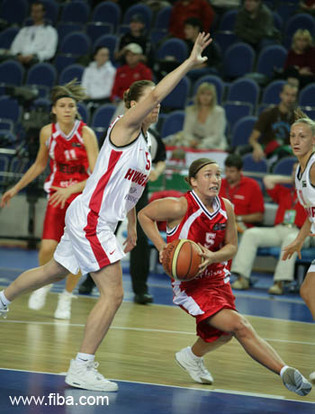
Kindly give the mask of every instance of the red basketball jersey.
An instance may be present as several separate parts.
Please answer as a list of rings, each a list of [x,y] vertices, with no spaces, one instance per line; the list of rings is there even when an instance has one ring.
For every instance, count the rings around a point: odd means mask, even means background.
[[[89,165],[88,159],[82,136],[82,129],[86,124],[81,121],[76,120],[72,131],[66,136],[60,129],[58,123],[52,125],[52,133],[46,144],[49,150],[50,164],[50,174],[46,180],[44,186],[45,191],[49,194],[55,192],[51,188],[51,186],[61,187],[65,188],[76,183],[86,180],[90,176],[88,171]],[[70,203],[78,194],[72,194],[67,201]]]
[[[214,201],[214,210],[212,213],[208,211],[200,199],[194,191],[190,191],[184,195],[188,204],[187,211],[181,222],[175,227],[171,229],[167,229],[167,241],[168,243],[176,239],[189,239],[201,244],[211,251],[217,251],[225,244],[225,233],[227,222],[227,213],[222,198],[216,197]],[[190,287],[194,284],[199,285],[213,285],[217,286],[228,282],[230,273],[228,269],[228,262],[210,264],[207,268],[199,277],[188,282],[181,282],[182,287],[188,286]]]

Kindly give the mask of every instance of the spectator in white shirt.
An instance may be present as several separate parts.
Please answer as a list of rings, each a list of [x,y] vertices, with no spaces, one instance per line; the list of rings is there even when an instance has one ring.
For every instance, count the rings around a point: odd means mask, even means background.
[[[102,47],[97,48],[94,55],[94,61],[90,63],[88,67],[84,70],[82,78],[82,85],[85,89],[86,93],[88,97],[88,101],[92,103],[92,106],[97,106],[104,103],[110,102],[110,97],[116,73],[116,69],[109,59],[110,54],[108,48],[100,46]]]
[[[39,2],[36,2],[31,5],[31,17],[34,25],[24,27],[18,32],[12,43],[10,50],[10,54],[16,57],[24,66],[28,67],[37,62],[48,61],[53,58],[56,52],[58,41],[58,35],[56,29],[50,25],[45,24],[45,7],[43,3]]]

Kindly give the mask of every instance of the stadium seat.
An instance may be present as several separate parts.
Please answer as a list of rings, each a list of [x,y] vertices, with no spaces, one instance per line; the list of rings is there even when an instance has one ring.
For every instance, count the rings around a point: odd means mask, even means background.
[[[156,29],[168,30],[169,26],[170,17],[172,8],[171,6],[168,6],[164,7],[157,12],[153,28]]]
[[[243,42],[237,42],[230,46],[226,51],[224,55],[223,62],[223,71],[225,78],[231,79],[231,80],[245,75],[253,71],[254,62],[255,58],[255,52],[253,48],[249,45]]]
[[[184,121],[185,117],[185,111],[183,110],[176,110],[167,115],[163,123],[161,131],[161,137],[164,138],[174,134],[182,130],[183,128]]]
[[[315,98],[315,83],[311,83],[302,89],[299,96],[299,105],[302,106],[314,106]]]
[[[169,56],[172,56],[177,62],[182,63],[188,56],[188,49],[186,44],[184,40],[177,38],[172,38],[168,39],[159,46],[156,52],[156,59],[161,60],[163,60]]]
[[[107,23],[113,25],[113,31],[115,32],[120,22],[121,16],[121,9],[118,3],[115,3],[107,1],[106,2],[102,2],[98,4],[97,4],[92,13],[91,20],[89,21],[94,22]]]
[[[161,103],[162,110],[166,111],[178,109],[184,109],[186,105],[189,94],[190,88],[190,81],[185,75],[185,77],[181,79],[181,80],[175,88]]]
[[[17,61],[13,60],[9,60],[0,64],[0,84],[9,85],[20,86],[22,85],[25,71],[23,66],[22,65],[22,64]]]
[[[59,78],[59,84],[63,85],[69,82],[75,78],[80,82],[85,68],[83,65],[79,64],[72,64],[61,71]]]
[[[257,120],[257,116],[247,116],[241,119],[236,122],[232,131],[231,140],[231,144],[232,148],[235,148],[239,146],[249,145],[249,137]]]
[[[27,0],[14,0],[14,5],[12,0],[3,0],[1,5],[0,14],[0,18],[7,22],[10,25],[17,24],[22,25],[28,14],[29,4]]]
[[[91,127],[97,135],[98,141],[106,131],[110,124],[112,118],[114,114],[117,107],[113,104],[105,104],[96,109],[92,117]]]
[[[252,79],[243,77],[233,81],[228,87],[226,101],[237,101],[246,103],[250,103],[255,108],[259,99],[260,89],[259,85]]]
[[[4,49],[9,50],[14,39],[19,31],[19,29],[20,28],[12,26],[14,27],[9,27],[3,30],[0,34],[0,49]]]
[[[90,38],[92,43],[93,44],[97,39],[103,35],[112,34],[113,34],[114,30],[114,28],[113,24],[109,23],[97,22],[88,22],[86,25],[86,32]]]
[[[253,115],[254,110],[252,104],[247,102],[233,101],[228,101],[223,104],[223,108],[224,108],[230,131],[232,131],[234,126],[238,120],[247,116],[252,115]]]
[[[137,14],[140,14],[144,20],[146,31],[149,32],[151,28],[152,22],[152,18],[153,14],[152,10],[148,5],[139,3],[138,4],[134,4],[127,8],[123,16],[123,20],[122,23],[125,24],[129,24],[133,15]]]
[[[234,9],[235,10],[229,10],[224,13],[221,18],[219,25],[219,30],[222,31],[230,31],[234,32],[236,17],[238,10]]]
[[[90,11],[90,7],[88,3],[77,1],[76,1],[68,3],[64,3],[62,7],[60,19],[60,22],[72,22],[86,24],[89,18]]]
[[[293,167],[294,164],[298,162],[297,158],[293,156],[291,157],[287,157],[283,158],[276,162],[276,163],[273,167],[273,173],[276,174],[283,175],[287,175],[291,176]]]
[[[258,56],[256,71],[257,72],[264,75],[270,79],[274,76],[274,69],[282,69],[288,54],[287,49],[283,46],[274,44],[276,45],[271,45],[266,47],[262,49]]]
[[[261,102],[263,104],[269,104],[267,105],[275,104],[279,104],[280,100],[279,96],[282,90],[283,86],[286,82],[287,81],[281,80],[277,80],[272,82],[267,86],[265,88],[263,91]]]

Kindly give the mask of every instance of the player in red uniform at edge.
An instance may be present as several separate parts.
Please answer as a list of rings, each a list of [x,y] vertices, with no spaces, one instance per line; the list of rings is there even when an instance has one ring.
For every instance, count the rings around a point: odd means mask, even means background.
[[[95,353],[102,342],[123,299],[122,271],[120,261],[124,254],[132,249],[136,243],[136,221],[135,206],[142,194],[149,177],[151,165],[149,125],[157,122],[161,102],[176,86],[188,71],[207,60],[201,53],[211,42],[210,34],[200,33],[188,58],[180,65],[166,76],[155,86],[153,82],[145,80],[134,82],[124,96],[126,110],[123,116],[119,117],[110,125],[92,174],[87,181],[83,192],[70,205],[65,218],[66,225],[64,233],[52,259],[46,265],[24,272],[6,288],[0,292],[0,315],[5,316],[12,301],[24,293],[61,279],[65,278],[68,272],[77,273],[80,268],[82,273],[90,273],[101,295],[88,316],[80,349],[75,358],[71,360],[65,381],[72,386],[89,390],[110,391],[117,391],[119,385],[105,378],[97,370],[98,364],[95,360]],[[118,222],[128,219],[128,235],[123,249],[114,234]]]
[[[48,202],[46,210],[41,244],[39,252],[39,264],[43,265],[49,262],[64,231],[66,211],[70,204],[82,191],[89,176],[95,165],[98,153],[98,144],[95,134],[85,123],[78,119],[77,102],[85,97],[84,88],[72,81],[64,86],[57,86],[52,89],[52,114],[53,122],[43,127],[40,132],[40,144],[36,160],[14,187],[4,193],[1,200],[1,208],[10,203],[10,199],[30,183],[44,171],[49,159],[50,165],[50,174],[45,181],[44,188],[48,195]],[[70,319],[72,292],[79,280],[78,276],[69,274],[66,283],[66,288],[60,296],[54,317],[61,319]],[[33,292],[29,300],[29,308],[39,310],[44,306],[47,293],[52,285],[48,285]]]
[[[246,318],[239,314],[235,309],[234,298],[229,281],[228,261],[235,255],[237,248],[237,235],[235,217],[231,203],[227,200],[218,196],[221,183],[221,173],[220,168],[216,162],[207,158],[202,158],[194,161],[189,168],[189,176],[187,180],[192,189],[181,198],[167,198],[154,201],[140,211],[138,215],[140,223],[146,233],[160,253],[160,262],[163,257],[163,249],[167,246],[157,228],[156,222],[167,221],[167,242],[177,239],[190,239],[198,243],[202,250],[201,255],[204,259],[197,277],[191,281],[181,282],[177,280],[172,280],[173,293],[173,302],[179,306],[188,313],[196,318],[198,340],[192,346],[185,348],[176,353],[175,357],[178,364],[189,373],[193,380],[200,383],[213,384],[213,378],[203,363],[203,356],[207,353],[226,343],[234,336],[252,358],[275,373],[281,376],[283,383],[289,390],[301,395],[305,395],[309,393],[312,387],[297,369],[287,366],[273,348],[257,334]]]

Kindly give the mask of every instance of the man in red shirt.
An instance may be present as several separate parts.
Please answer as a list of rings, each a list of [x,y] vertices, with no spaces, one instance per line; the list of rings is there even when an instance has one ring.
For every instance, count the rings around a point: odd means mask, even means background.
[[[128,89],[133,82],[140,80],[152,80],[152,73],[151,69],[141,62],[142,57],[143,53],[141,46],[135,43],[130,43],[124,47],[124,52],[125,56],[126,64],[118,68],[116,74],[114,83],[111,95],[111,99],[114,103],[118,102],[122,100],[124,92]]]
[[[184,27],[184,23],[188,18],[193,17],[200,19],[203,25],[203,30],[208,33],[215,17],[215,13],[208,1],[204,0],[178,0],[173,4],[170,18],[169,27],[169,31],[171,35],[178,38],[185,39]]]
[[[230,154],[225,161],[225,176],[222,180],[220,196],[228,199],[233,204],[239,233],[241,233],[247,228],[252,227],[256,224],[262,222],[264,213],[264,201],[262,192],[260,187],[256,180],[248,177],[244,177],[242,173],[243,162],[241,157],[236,154]]]
[[[232,288],[240,290],[248,289],[249,285],[249,280],[253,264],[259,247],[281,247],[281,249],[291,243],[296,237],[306,218],[305,211],[298,201],[296,191],[294,187],[294,176],[297,164],[295,164],[293,168],[292,176],[268,175],[264,177],[264,184],[268,194],[278,205],[274,226],[272,227],[256,227],[246,230],[243,235],[240,243],[238,251],[232,262],[232,273],[238,275],[238,279],[232,284]],[[269,290],[270,294],[282,295],[284,291],[284,282],[294,280],[294,270],[297,254],[295,253],[292,258],[284,261],[280,257],[276,266],[274,276],[274,283]],[[282,184],[292,184],[289,188]]]

